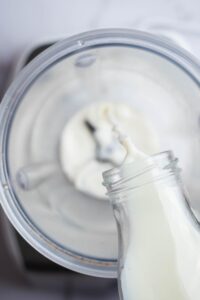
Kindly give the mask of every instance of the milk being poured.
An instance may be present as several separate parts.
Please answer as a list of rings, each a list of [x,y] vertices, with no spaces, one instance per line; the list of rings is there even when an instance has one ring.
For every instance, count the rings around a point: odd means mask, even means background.
[[[121,210],[121,216],[118,218],[127,225],[120,224],[121,235],[120,248],[124,248],[120,258],[120,280],[119,280],[121,295],[121,299],[126,300],[200,300],[200,244],[199,229],[195,219],[174,177],[168,177],[161,179],[159,169],[155,167],[152,172],[147,172],[142,175],[136,176],[134,180],[134,188],[130,185],[125,198],[118,191],[118,197],[122,200],[117,200],[114,209]],[[139,150],[129,137],[119,134],[119,140],[126,150],[127,154],[120,169],[123,175],[123,168],[130,164],[130,167],[142,163],[143,166],[142,171],[149,167],[150,161],[147,155]],[[120,179],[125,181],[126,175],[126,171],[124,171],[124,176]]]
[[[80,191],[100,199],[107,199],[105,196],[105,189],[102,185],[102,173],[106,170],[121,164],[126,154],[125,149],[117,141],[112,130],[113,125],[112,121],[116,119],[120,124],[125,132],[132,138],[134,138],[141,149],[145,149],[145,153],[151,153],[157,151],[159,145],[151,123],[147,121],[142,113],[127,104],[122,103],[106,102],[103,101],[86,107],[75,114],[66,125],[63,130],[60,141],[60,159],[62,168],[67,177],[74,185]],[[110,152],[108,159],[98,159],[98,152],[104,158],[104,152]],[[106,114],[107,109],[112,116],[108,117]],[[92,127],[89,131],[87,124]]]
[[[181,197],[176,189],[167,185],[163,182],[154,184],[150,184],[143,189],[138,189],[138,191],[134,191],[134,197],[127,201],[126,208],[126,212],[129,223],[129,234],[130,240],[121,274],[121,285],[124,297],[127,300],[135,299],[144,300],[184,300],[188,299],[195,300],[199,300],[200,290],[199,284],[200,276],[200,266],[199,251],[200,247],[199,238],[199,234],[192,221],[188,219],[187,211],[184,203],[180,203]]]

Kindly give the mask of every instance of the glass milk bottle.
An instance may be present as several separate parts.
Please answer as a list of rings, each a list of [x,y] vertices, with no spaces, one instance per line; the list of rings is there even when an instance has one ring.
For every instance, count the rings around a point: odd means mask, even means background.
[[[124,165],[118,169],[113,169],[108,171],[103,174],[104,180],[113,209],[118,229],[119,258],[118,267],[118,279],[120,298],[126,300],[199,300],[200,294],[200,245],[199,224],[194,215],[187,200],[181,180],[180,175],[180,170],[177,166],[177,161],[171,152],[164,152],[139,161]]]

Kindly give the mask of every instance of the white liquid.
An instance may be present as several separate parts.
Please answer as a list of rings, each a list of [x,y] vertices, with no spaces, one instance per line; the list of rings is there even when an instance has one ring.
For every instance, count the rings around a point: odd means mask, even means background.
[[[200,240],[199,229],[185,200],[173,177],[163,180],[154,180],[150,172],[145,175],[145,180],[152,182],[129,193],[128,197],[124,205],[128,224],[128,231],[129,240],[125,255],[124,264],[121,271],[121,287],[124,300],[200,300]],[[139,154],[135,147],[127,137],[126,139],[121,141],[127,151],[127,155],[124,164],[136,160],[135,153]],[[143,184],[144,179],[135,178],[135,184],[139,186]],[[137,156],[138,161],[142,158],[143,154]]]
[[[126,197],[122,204],[124,212],[125,223],[122,227],[122,231],[125,236],[121,241],[123,244],[123,264],[121,268],[120,279],[123,300],[198,300],[200,296],[200,238],[197,224],[186,202],[175,178],[170,176],[157,180],[163,175],[156,166],[152,171],[142,173],[134,178],[134,190],[126,192]],[[125,136],[120,130],[120,126],[111,120],[118,135],[119,141],[126,151],[126,155],[122,165],[142,160],[145,164],[144,158],[148,156],[138,149],[129,136]],[[150,162],[146,159],[146,168]]]
[[[139,111],[135,110],[127,104],[115,103],[103,103],[101,102],[87,107],[74,115],[66,125],[62,133],[60,148],[60,154],[62,169],[77,189],[88,194],[105,200],[105,189],[102,183],[102,174],[105,170],[113,168],[114,165],[120,165],[125,158],[126,152],[122,146],[118,143],[117,144],[115,134],[112,130],[112,125],[106,117],[103,110],[108,107],[113,117],[117,120],[124,131],[135,141],[139,148],[149,154],[156,151],[158,147],[156,137],[150,124]],[[116,142],[115,146],[116,150],[106,163],[97,160],[96,142],[101,150],[112,145],[113,141]],[[85,120],[89,121],[96,129],[95,133],[91,134],[85,124]]]
[[[199,233],[189,217],[189,214],[177,189],[172,187],[168,187],[163,183],[158,183],[155,185],[151,184],[144,189],[141,189],[134,193],[134,197],[127,202],[127,212],[130,225],[130,241],[121,275],[121,284],[124,300],[190,300],[198,300],[200,296],[200,246]]]

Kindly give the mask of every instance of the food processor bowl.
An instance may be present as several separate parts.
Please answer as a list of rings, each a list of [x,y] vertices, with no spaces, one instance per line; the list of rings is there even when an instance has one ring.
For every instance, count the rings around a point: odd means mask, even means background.
[[[153,127],[157,142],[157,151],[172,150],[179,159],[184,181],[190,193],[194,206],[198,204],[200,189],[200,166],[199,162],[200,144],[199,140],[200,94],[199,90],[200,72],[198,63],[185,51],[161,38],[139,31],[114,29],[94,31],[80,34],[55,44],[41,54],[22,70],[6,93],[0,108],[0,141],[1,152],[0,177],[1,204],[11,222],[23,237],[38,251],[58,264],[75,271],[94,276],[105,277],[117,277],[117,231],[110,203],[79,191],[62,171],[59,152],[61,131],[72,116],[89,105],[103,102],[126,103],[143,114]]]

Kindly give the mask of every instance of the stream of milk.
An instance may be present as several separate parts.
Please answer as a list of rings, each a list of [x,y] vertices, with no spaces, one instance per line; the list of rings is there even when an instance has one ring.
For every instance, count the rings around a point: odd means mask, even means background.
[[[75,186],[79,190],[97,198],[106,199],[105,194],[105,189],[102,185],[102,174],[105,170],[110,169],[117,165],[121,164],[126,154],[126,152],[120,144],[115,142],[114,132],[112,130],[112,125],[110,121],[106,119],[104,111],[108,107],[114,119],[117,119],[124,131],[135,141],[138,146],[148,154],[154,152],[158,147],[158,143],[157,138],[150,122],[147,121],[142,113],[127,104],[110,102],[99,102],[84,108],[84,109],[75,114],[67,123],[61,135],[60,156],[62,168],[67,177]],[[99,145],[99,151],[101,151],[101,156],[105,148],[111,153],[110,157],[105,162],[98,160],[96,148],[97,144]],[[85,124],[86,121],[90,123],[94,128],[95,132],[91,133]],[[113,139],[115,143],[113,147]]]

